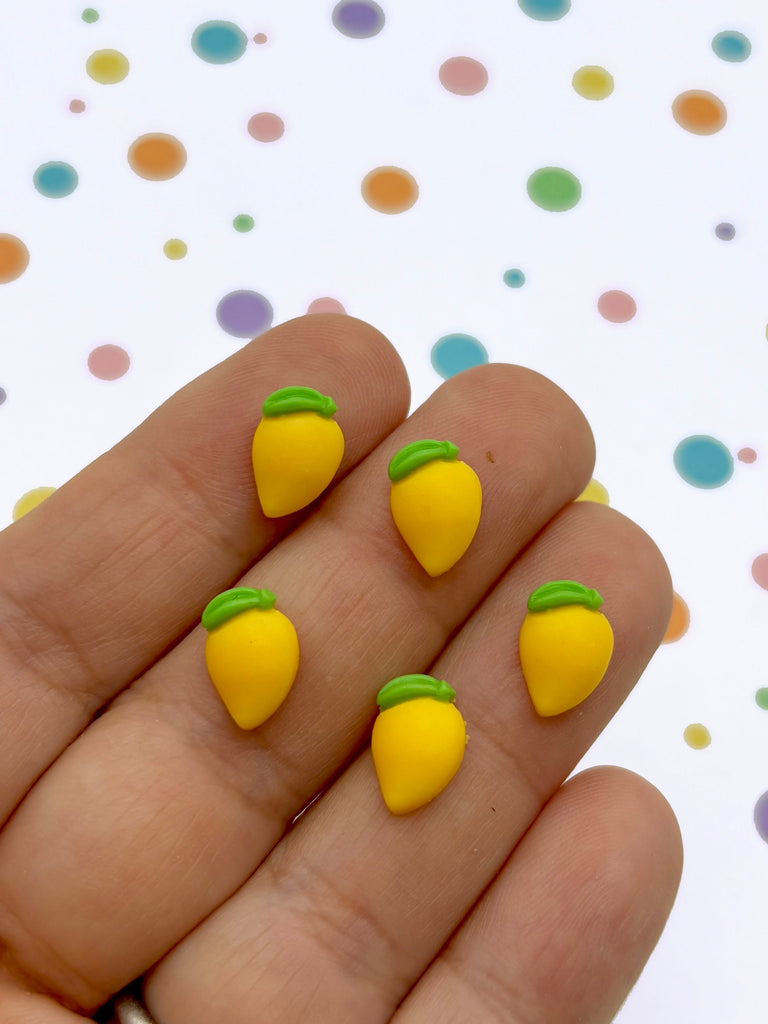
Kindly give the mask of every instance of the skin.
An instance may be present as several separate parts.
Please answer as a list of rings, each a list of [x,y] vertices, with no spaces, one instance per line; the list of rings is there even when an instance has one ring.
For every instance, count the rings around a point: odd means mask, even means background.
[[[611,1021],[655,945],[675,896],[682,859],[678,824],[660,793],[632,773],[604,767],[563,782],[633,687],[664,633],[672,603],[668,570],[650,538],[613,509],[574,500],[591,476],[595,448],[585,418],[562,390],[532,371],[500,364],[475,368],[443,384],[408,420],[408,382],[396,352],[375,329],[351,318],[322,314],[278,326],[184,389],[125,440],[0,536],[0,951],[0,1019],[6,1024],[76,1024],[132,979],[145,973],[144,999],[160,1024],[254,1024],[306,1022],[593,1024]],[[415,815],[396,819],[384,808],[367,746],[379,686],[404,672],[427,672],[452,684],[471,738],[462,767],[445,792]],[[213,595],[234,584],[272,589],[301,638],[301,664],[294,688],[277,713],[255,732],[243,733],[232,722],[206,676],[199,614]],[[578,578],[601,591],[617,642],[604,682],[579,709],[546,721],[535,716],[521,676],[515,644],[529,591],[549,578]],[[335,485],[318,504],[284,520],[266,520],[257,508],[249,447],[263,397],[287,383],[306,383],[335,398],[347,448]],[[386,464],[411,439],[449,436],[483,481],[483,516],[471,548],[452,571],[433,580],[417,564],[390,521]],[[295,816],[322,793],[293,827]]]

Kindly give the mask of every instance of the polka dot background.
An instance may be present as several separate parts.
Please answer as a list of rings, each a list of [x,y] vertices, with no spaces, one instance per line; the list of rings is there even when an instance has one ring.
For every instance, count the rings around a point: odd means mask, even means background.
[[[667,556],[674,594],[666,637],[638,686],[582,763],[617,763],[646,775],[665,793],[680,819],[687,855],[682,889],[666,934],[618,1018],[621,1024],[755,1022],[764,1018],[764,917],[768,899],[768,660],[763,637],[768,614],[768,434],[764,414],[768,361],[768,297],[761,240],[768,235],[761,154],[768,33],[763,0],[707,6],[695,0],[645,6],[641,19],[604,0],[487,0],[478,19],[461,0],[340,0],[306,10],[277,0],[213,2],[203,9],[105,3],[86,8],[44,1],[14,5],[4,73],[15,84],[13,104],[6,104],[0,249],[3,343],[0,347],[0,431],[7,442],[0,484],[0,522],[9,525],[123,436],[175,390],[277,323],[304,313],[344,313],[369,320],[394,340],[409,370],[416,405],[444,380],[486,360],[523,363],[552,378],[579,401],[594,429],[597,451],[595,476],[580,499],[610,505],[641,523]]]

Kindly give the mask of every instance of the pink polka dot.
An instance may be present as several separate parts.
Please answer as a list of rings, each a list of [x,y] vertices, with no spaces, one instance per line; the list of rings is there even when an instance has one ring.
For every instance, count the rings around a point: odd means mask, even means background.
[[[458,95],[473,95],[482,91],[488,83],[488,73],[485,67],[478,61],[468,57],[454,57],[445,61],[439,69],[439,80],[446,90]]]
[[[274,113],[267,112],[263,112],[253,115],[248,122],[248,131],[251,136],[258,141],[265,142],[272,142],[277,140],[283,135],[285,128],[283,120]]]
[[[605,319],[614,323],[623,323],[629,321],[635,316],[637,309],[634,299],[625,292],[618,290],[613,290],[603,293],[598,300],[598,310]]]
[[[265,44],[267,42],[267,38],[266,34],[260,32],[255,34],[253,38],[253,42],[259,45]]]
[[[757,453],[752,447],[744,447],[737,452],[737,457],[741,462],[749,464],[754,463],[757,458]]]
[[[346,314],[345,308],[338,300],[328,297],[322,297],[312,301],[307,310],[308,314],[325,313],[331,313]]]
[[[130,358],[127,352],[119,346],[111,344],[106,344],[97,347],[91,351],[88,357],[88,369],[96,377],[102,380],[115,380],[123,376],[130,367]]]
[[[69,105],[69,110],[74,113],[82,113],[85,109],[85,103],[81,100],[77,99],[73,99]]]
[[[752,574],[753,578],[758,585],[764,589],[768,590],[768,553],[763,553],[755,558],[752,564]]]

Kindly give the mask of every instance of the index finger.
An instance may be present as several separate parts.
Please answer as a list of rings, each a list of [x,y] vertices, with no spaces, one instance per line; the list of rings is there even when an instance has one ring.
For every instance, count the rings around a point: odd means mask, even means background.
[[[347,316],[321,315],[297,319],[273,329],[181,390],[133,433],[0,536],[0,719],[4,726],[0,750],[0,823],[4,820],[38,776],[83,729],[99,708],[153,663],[198,617],[210,594],[226,587],[296,522],[296,517],[267,521],[259,510],[250,464],[250,440],[266,395],[288,384],[306,384],[334,397],[347,445],[340,473],[346,473],[407,415],[410,389],[402,363],[389,342],[373,327]]]

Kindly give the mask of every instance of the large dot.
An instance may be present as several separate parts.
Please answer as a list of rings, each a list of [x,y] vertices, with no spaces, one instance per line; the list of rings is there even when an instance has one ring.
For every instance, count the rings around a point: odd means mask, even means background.
[[[614,86],[613,76],[603,68],[599,66],[583,66],[574,73],[572,80],[572,86],[577,93],[584,98],[591,100],[601,100],[606,98],[613,92]]]
[[[49,486],[41,486],[30,490],[23,494],[14,505],[12,512],[12,521],[16,521],[36,507],[57,489]]]
[[[727,118],[726,108],[720,99],[710,92],[702,90],[691,90],[682,93],[676,97],[672,105],[673,117],[679,125],[691,133],[701,135],[711,135],[721,130],[725,125]]]
[[[112,344],[104,344],[93,349],[88,356],[88,368],[92,375],[102,380],[112,381],[124,376],[130,366],[130,358],[128,354],[122,347]]]
[[[729,62],[740,62],[745,60],[751,55],[751,42],[744,34],[733,30],[719,32],[712,40],[711,46],[715,54],[722,59]]]
[[[250,135],[258,141],[265,142],[273,142],[280,138],[284,133],[285,128],[283,120],[276,114],[269,112],[261,112],[254,115],[249,119],[247,128]]]
[[[79,179],[76,170],[70,164],[59,161],[53,161],[40,165],[33,174],[33,183],[38,192],[49,198],[61,198],[69,195],[76,189]]]
[[[734,225],[728,222],[721,222],[716,226],[715,231],[716,236],[721,240],[730,241],[735,237],[735,229]]]
[[[600,295],[597,304],[599,313],[607,320],[614,323],[626,323],[635,316],[637,309],[635,301],[629,294],[620,290],[609,290]]]
[[[18,278],[26,269],[29,263],[29,252],[25,244],[17,237],[11,234],[0,233],[0,283],[8,283]]]
[[[446,90],[458,95],[474,95],[482,91],[488,83],[488,73],[483,64],[473,58],[461,56],[450,58],[443,63],[439,70],[439,80]]]
[[[136,174],[145,179],[154,181],[167,180],[179,174],[186,164],[187,157],[185,148],[174,136],[163,133],[148,133],[137,138],[129,148],[127,156],[129,164]]]
[[[360,39],[373,37],[381,31],[385,22],[385,16],[381,7],[372,0],[343,0],[334,7],[332,15],[332,21],[337,30],[348,37]]]
[[[443,378],[447,379],[471,367],[487,363],[488,359],[487,351],[477,338],[466,334],[455,333],[441,337],[434,345],[431,352],[431,361],[434,368]]]
[[[532,201],[541,208],[553,212],[562,212],[573,208],[579,201],[581,197],[581,185],[579,181],[571,172],[559,167],[545,167],[537,170],[530,175],[527,182],[527,192]]]
[[[245,51],[247,44],[247,38],[245,34],[238,26],[231,22],[218,20],[201,23],[194,31],[191,40],[191,46],[196,55],[206,62],[214,64],[223,64],[232,62],[240,58]]]
[[[99,20],[99,13],[95,9],[91,8],[87,8],[82,11],[81,17],[83,21],[89,24],[94,23]]]
[[[374,169],[366,175],[361,184],[361,192],[366,203],[372,208],[382,213],[393,214],[404,212],[414,205],[419,195],[418,185],[412,175],[401,168],[390,166],[383,166]]]
[[[217,321],[224,331],[233,336],[241,338],[253,338],[270,327],[273,317],[273,309],[269,301],[262,294],[249,290],[238,290],[227,294],[219,302],[216,311]]]
[[[524,272],[518,268],[512,268],[505,271],[503,276],[503,280],[506,285],[511,288],[521,288],[525,283],[526,278]]]
[[[252,230],[254,226],[254,218],[248,214],[238,214],[233,219],[233,226],[235,230],[241,233],[246,233]]]
[[[101,84],[115,84],[124,80],[128,74],[130,67],[128,59],[119,51],[112,49],[104,49],[93,52],[86,62],[86,71],[93,80]]]
[[[609,494],[605,486],[593,477],[582,492],[575,500],[578,501],[588,501],[605,505],[609,505]]]
[[[662,643],[666,644],[675,642],[681,639],[688,631],[690,624],[690,614],[688,606],[681,596],[675,592],[673,594],[672,607],[669,621],[663,638]]]
[[[345,314],[347,312],[341,302],[331,297],[321,297],[312,301],[307,309],[307,313],[311,314],[326,313]]]
[[[182,240],[177,238],[173,238],[166,241],[163,247],[164,254],[168,259],[175,260],[183,259],[187,255],[188,249],[187,244]]]
[[[707,747],[711,744],[711,735],[708,729],[702,723],[694,723],[687,726],[684,731],[684,740],[692,749],[703,749]]]
[[[683,439],[676,447],[673,458],[675,467],[682,478],[691,485],[705,489],[717,488],[725,484],[732,476],[734,467],[732,456],[723,443],[708,435],[695,435]]]
[[[768,844],[768,790],[757,800],[754,810],[754,822],[759,835]]]
[[[751,569],[752,576],[756,583],[763,589],[768,590],[768,553],[764,553],[757,556],[753,561]]]
[[[548,21],[558,20],[566,15],[570,9],[571,5],[571,0],[518,0],[518,4],[521,10],[527,15],[535,20]]]

